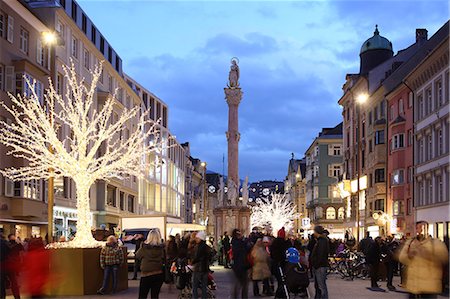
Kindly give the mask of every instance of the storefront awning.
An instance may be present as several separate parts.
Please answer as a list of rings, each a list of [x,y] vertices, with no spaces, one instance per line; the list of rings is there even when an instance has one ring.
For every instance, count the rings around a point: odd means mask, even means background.
[[[48,223],[49,222],[35,221],[20,220],[12,219],[0,219],[0,222],[18,223],[25,224],[43,225],[47,225]]]

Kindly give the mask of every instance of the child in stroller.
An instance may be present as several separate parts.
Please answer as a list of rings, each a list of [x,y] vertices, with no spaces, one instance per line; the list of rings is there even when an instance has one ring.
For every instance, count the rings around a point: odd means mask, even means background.
[[[174,276],[174,280],[176,287],[180,290],[179,299],[192,299],[192,271],[191,266],[189,266],[185,258],[179,258],[171,265],[171,272]],[[208,273],[208,279],[207,298],[212,299],[216,298],[212,290],[216,290],[216,284],[211,273]]]
[[[283,288],[285,292],[285,298],[289,299],[291,295],[295,296],[292,298],[309,298],[308,288],[309,284],[309,278],[307,268],[306,266],[300,263],[300,258],[299,253],[297,249],[291,246],[286,252],[286,262],[283,268],[280,267],[279,270],[282,276]]]

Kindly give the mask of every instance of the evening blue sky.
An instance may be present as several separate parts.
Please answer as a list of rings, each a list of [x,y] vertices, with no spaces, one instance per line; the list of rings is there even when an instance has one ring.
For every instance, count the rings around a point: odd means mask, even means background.
[[[227,151],[225,132],[227,128],[227,108],[223,90],[227,82],[230,58],[239,56],[241,73],[241,86],[244,94],[239,113],[241,138],[240,145],[240,177],[250,176],[250,181],[269,179],[283,180],[286,175],[291,151],[299,159],[323,127],[333,127],[341,121],[341,109],[337,103],[341,95],[346,73],[357,73],[359,69],[359,51],[362,43],[373,34],[375,23],[379,26],[380,34],[392,41],[395,53],[415,42],[415,28],[427,28],[430,37],[448,20],[449,12],[448,2],[435,0],[419,1],[275,1],[160,1],[104,1],[78,0],[79,3],[123,60],[123,70],[169,105],[169,128],[180,142],[190,141],[192,155],[207,162],[209,169],[222,172],[222,157]]]

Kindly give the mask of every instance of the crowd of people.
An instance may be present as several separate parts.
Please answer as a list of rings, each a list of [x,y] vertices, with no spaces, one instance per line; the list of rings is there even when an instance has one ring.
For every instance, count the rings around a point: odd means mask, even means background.
[[[27,238],[23,241],[14,234],[9,234],[6,239],[0,231],[0,299],[6,298],[6,289],[9,288],[15,299],[21,298],[21,290],[24,290],[26,294],[33,298],[42,298],[44,295],[46,282],[48,281],[50,274],[48,269],[49,259],[48,251],[45,248],[45,244],[42,238]]]
[[[290,289],[286,287],[290,273],[283,270],[290,261],[290,254],[298,255],[294,262],[304,269],[308,285],[310,280],[314,282],[315,298],[329,298],[327,279],[330,258],[338,256],[345,252],[361,252],[369,269],[371,291],[385,292],[379,284],[380,276],[385,276],[386,286],[389,291],[397,291],[392,280],[396,272],[400,277],[400,286],[406,290],[411,298],[435,298],[448,288],[448,239],[444,242],[427,235],[427,222],[417,222],[416,227],[416,237],[397,239],[392,236],[371,238],[369,233],[358,243],[349,232],[343,240],[329,238],[329,233],[321,226],[315,226],[312,234],[307,239],[287,232],[282,227],[275,236],[255,230],[246,236],[238,229],[233,230],[231,236],[226,232],[216,240],[207,237],[204,231],[194,232],[169,237],[167,241],[163,240],[159,229],[151,229],[146,238],[142,235],[134,235],[133,240],[136,246],[134,272],[133,279],[137,279],[140,271],[139,298],[158,298],[163,283],[174,284],[180,289],[179,285],[189,285],[192,298],[208,298],[215,286],[210,267],[216,261],[225,268],[231,269],[234,279],[230,298],[248,298],[249,285],[252,285],[253,296],[275,296],[275,298],[286,298]],[[49,257],[42,238],[33,238],[22,241],[12,233],[6,239],[0,236],[0,252],[1,270],[0,299],[6,297],[6,289],[10,288],[15,299],[20,298],[21,288],[33,298],[43,297],[45,283],[49,278],[48,267]],[[118,284],[118,274],[120,266],[127,261],[120,240],[111,234],[100,253],[99,263],[104,272],[104,278],[97,294],[105,294],[112,279],[110,293],[116,293]],[[177,269],[189,272],[190,282],[177,280]],[[24,285],[20,286],[18,276],[22,278]]]

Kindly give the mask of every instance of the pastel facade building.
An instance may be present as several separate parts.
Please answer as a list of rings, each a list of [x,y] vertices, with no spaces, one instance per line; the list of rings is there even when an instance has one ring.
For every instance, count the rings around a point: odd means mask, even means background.
[[[30,12],[19,1],[2,1],[0,9],[0,100],[10,107],[11,102],[7,93],[31,95],[32,90],[27,86],[25,78],[36,81],[35,91],[39,96],[39,101],[43,101],[43,90],[49,86],[47,78],[50,73],[50,57],[49,49],[44,46],[41,40],[41,32],[49,30],[47,26]],[[22,181],[14,182],[0,175],[0,227],[6,234],[15,233],[22,238],[33,236],[45,236],[47,228],[47,209],[45,193],[45,184],[42,180]],[[6,155],[8,148],[0,144],[0,168],[24,166],[25,160]],[[4,121],[9,123],[13,121],[11,116],[4,108],[0,106],[0,118]]]
[[[449,161],[450,153],[449,142],[450,138],[449,95],[450,90],[449,71],[449,26],[448,21],[433,37],[427,45],[427,49],[423,58],[405,79],[413,91],[414,98],[414,199],[415,217],[417,221],[426,221],[430,223],[429,234],[442,240],[449,235],[450,225],[449,201],[450,195],[450,170]]]
[[[305,153],[306,161],[306,206],[311,224],[324,226],[330,233],[331,238],[344,238],[344,225],[345,211],[343,199],[339,195],[337,188],[337,183],[343,172],[342,130],[342,123],[333,128],[324,128],[309,147]]]

